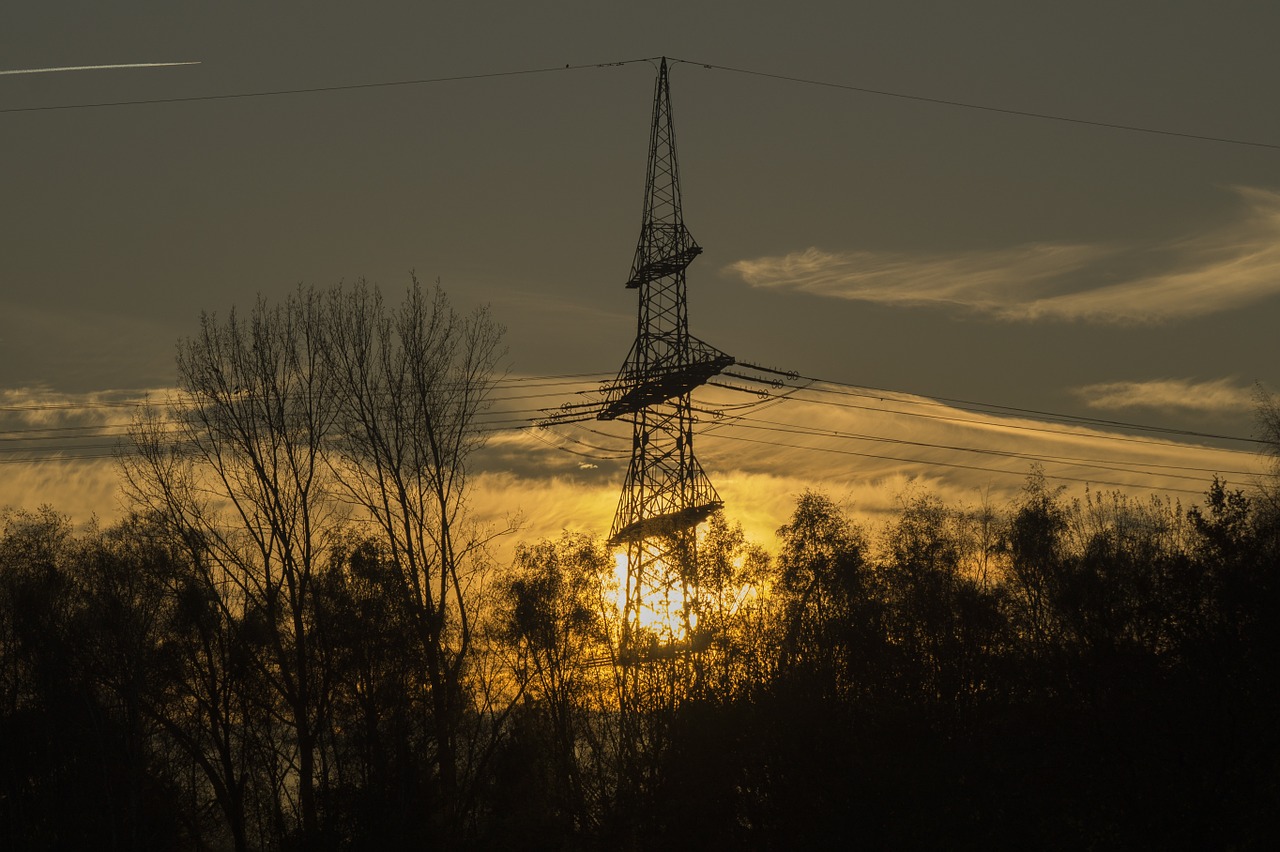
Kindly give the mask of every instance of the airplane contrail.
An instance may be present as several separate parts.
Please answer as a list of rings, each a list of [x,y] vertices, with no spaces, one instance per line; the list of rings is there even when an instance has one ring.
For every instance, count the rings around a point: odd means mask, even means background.
[[[60,72],[136,68],[147,68],[180,66],[201,64],[201,61],[184,61],[182,62],[135,63],[73,66],[4,70],[0,70],[0,75],[31,74]]]

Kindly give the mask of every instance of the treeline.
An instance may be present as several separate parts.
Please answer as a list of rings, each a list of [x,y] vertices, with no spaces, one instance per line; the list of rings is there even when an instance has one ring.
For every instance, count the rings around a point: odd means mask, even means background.
[[[5,848],[211,849],[490,848],[494,849],[811,848],[836,841],[868,848],[1272,848],[1280,819],[1278,522],[1256,502],[1215,482],[1200,508],[1106,494],[1066,502],[1033,476],[1018,503],[1004,510],[954,508],[921,493],[871,535],[823,495],[803,494],[772,559],[718,515],[700,544],[699,646],[624,664],[644,669],[641,705],[619,708],[613,558],[599,540],[580,534],[521,547],[513,565],[489,568],[474,609],[474,650],[454,685],[456,711],[443,721],[415,611],[388,548],[372,537],[341,537],[318,562],[305,614],[307,642],[286,649],[269,613],[228,602],[240,594],[207,569],[212,557],[146,516],[78,534],[53,510],[7,514],[0,544],[0,817]],[[305,826],[299,788],[303,749],[310,749],[315,827]],[[290,703],[304,659],[313,695],[304,727]]]
[[[464,317],[414,284],[395,308],[365,286],[299,291],[285,303],[203,320],[199,334],[179,345],[180,396],[139,416],[120,465],[132,514],[111,527],[78,531],[52,509],[7,512],[0,535],[0,847],[18,849],[476,849],[829,848],[1273,848],[1280,832],[1280,647],[1280,513],[1271,487],[1246,495],[1213,481],[1200,507],[1106,493],[1069,501],[1033,473],[1018,500],[1008,507],[949,507],[926,493],[907,495],[895,516],[869,530],[820,493],[801,495],[771,554],[716,515],[678,572],[697,595],[684,603],[693,632],[672,642],[620,629],[615,557],[600,539],[578,533],[519,546],[511,564],[497,565],[468,511],[467,462],[483,440],[478,421],[500,359],[500,333],[484,311]]]

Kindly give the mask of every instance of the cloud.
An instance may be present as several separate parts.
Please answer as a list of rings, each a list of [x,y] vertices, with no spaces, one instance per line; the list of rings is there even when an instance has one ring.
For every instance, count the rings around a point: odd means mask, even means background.
[[[59,392],[45,387],[0,389],[0,507],[34,509],[47,504],[82,524],[95,516],[108,522],[124,514],[113,451],[124,437],[138,403],[146,397],[163,398],[166,390],[104,390],[81,394]]]
[[[1064,485],[1073,496],[1093,490],[1119,489],[1132,494],[1172,493],[1186,503],[1196,503],[1216,472],[1236,487],[1248,487],[1261,464],[1253,454],[1143,437],[1138,440],[1092,428],[1044,422],[1025,417],[997,417],[948,407],[928,398],[877,391],[862,399],[846,395],[853,389],[817,384],[782,403],[763,403],[756,409],[731,408],[724,419],[708,420],[696,437],[696,453],[732,518],[742,522],[749,537],[775,547],[774,531],[788,520],[798,496],[807,489],[818,489],[847,505],[862,522],[873,527],[894,516],[903,493],[931,492],[951,506],[1006,505],[1017,498],[1034,463],[1042,466],[1051,486]],[[520,474],[505,498],[520,505],[525,521],[521,539],[553,535],[569,521],[599,525],[576,526],[606,535],[626,468],[613,457],[630,449],[629,423],[591,423],[589,434],[576,425],[549,428],[547,442],[520,444]],[[712,387],[699,390],[699,407],[709,410],[741,401]],[[599,452],[601,469],[588,478],[574,468],[581,459],[560,450]]]
[[[1216,472],[1234,487],[1247,487],[1262,464],[1250,454],[1145,437],[1138,443],[1095,429],[963,411],[926,398],[877,391],[858,398],[856,388],[815,384],[780,402],[776,399],[743,409],[740,396],[713,387],[699,390],[700,408],[725,407],[726,417],[706,422],[696,437],[696,452],[732,519],[742,522],[750,538],[775,548],[774,531],[787,521],[801,492],[816,488],[847,505],[864,524],[874,527],[893,516],[903,493],[931,492],[951,506],[1008,505],[1019,493],[1034,462],[1042,465],[1051,485],[1064,484],[1071,493],[1118,488],[1130,493],[1176,493],[1184,502],[1196,502]],[[503,529],[513,516],[521,519],[519,531],[496,542],[493,557],[503,563],[516,542],[557,536],[564,529],[609,534],[631,447],[630,423],[593,421],[538,430],[498,431],[472,461],[470,507],[480,522]],[[108,523],[126,512],[114,464],[107,458],[67,458],[59,461],[9,464],[0,470],[0,506],[35,508],[45,503],[83,523],[95,514]],[[108,405],[106,396],[56,397],[66,408],[54,408],[38,390],[0,394],[0,411],[8,407],[5,435],[28,435],[23,429],[77,426],[116,427],[127,419],[128,406]],[[1245,390],[1229,382],[1167,381],[1161,390],[1158,383],[1125,383],[1129,400],[1217,395],[1216,406],[1239,402]],[[1105,400],[1109,392],[1102,385],[1087,398]],[[69,446],[61,437],[53,445]]]
[[[925,255],[876,251],[828,252],[813,248],[783,256],[738,261],[725,268],[755,288],[799,291],[815,295],[906,307],[936,306],[960,309],[1011,322],[1050,320],[1122,324],[1162,323],[1235,309],[1280,294],[1280,193],[1241,187],[1234,190],[1245,208],[1239,220],[1219,230],[1174,242],[1148,254],[1160,268],[1113,283],[1089,285],[1138,257],[1138,248],[1038,243],[997,250]]]
[[[1019,288],[1046,282],[1098,260],[1099,250],[1086,246],[1038,244],[990,252],[973,252],[928,256],[860,251],[832,254],[813,248],[781,257],[739,261],[728,268],[755,288],[790,289],[816,295],[910,307],[940,305],[966,308],[998,314],[1017,301]]]
[[[1092,384],[1074,389],[1074,393],[1091,408],[1107,410],[1142,408],[1168,411],[1183,410],[1202,412],[1247,411],[1255,407],[1256,391],[1252,388],[1238,385],[1232,379],[1223,379],[1198,382],[1186,379],[1161,379],[1137,382],[1125,381]]]

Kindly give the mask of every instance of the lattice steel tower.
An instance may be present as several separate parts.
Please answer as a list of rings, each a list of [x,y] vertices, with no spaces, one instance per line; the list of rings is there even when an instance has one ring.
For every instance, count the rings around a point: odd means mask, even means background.
[[[667,61],[662,58],[655,89],[642,228],[627,287],[640,291],[635,342],[618,376],[607,389],[597,417],[602,420],[624,419],[633,422],[632,455],[611,531],[610,544],[627,548],[627,569],[622,650],[644,655],[644,641],[666,645],[681,639],[694,644],[691,610],[698,591],[694,546],[696,527],[723,504],[693,453],[694,421],[689,392],[734,363],[734,359],[688,333],[685,270],[702,250],[684,225],[670,99]],[[677,617],[683,636],[677,635],[670,618]],[[642,628],[650,632],[641,640]]]

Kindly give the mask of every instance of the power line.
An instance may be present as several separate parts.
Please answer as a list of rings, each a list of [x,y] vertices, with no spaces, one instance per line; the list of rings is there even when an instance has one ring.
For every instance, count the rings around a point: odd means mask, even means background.
[[[927,104],[1064,123],[1220,144],[1276,150],[1280,150],[1280,144],[1232,137],[1187,132],[1127,123],[1103,121],[1040,111],[1026,110],[858,85],[685,59],[670,59],[674,63],[681,63],[705,69]],[[572,64],[436,77],[308,87],[117,101],[2,108],[0,114],[26,113],[182,103],[222,101],[450,83],[613,67],[657,61],[661,56],[597,63]]]
[[[994,473],[1009,476],[1026,476],[1025,472],[1012,471],[996,468],[941,461],[923,461],[914,459],[834,448],[819,448],[733,435],[717,434],[711,437],[783,448],[816,451],[871,459],[900,462],[928,467],[942,467],[972,471]],[[1056,480],[1124,488],[1136,487],[1131,483],[1126,483],[1045,473],[1046,478]],[[1154,490],[1203,495],[1203,490],[1172,487],[1154,488]]]
[[[800,396],[805,392],[887,401],[884,394],[899,396],[902,392],[842,383],[793,373],[781,375],[807,382],[806,386],[789,388],[783,394],[772,394],[760,401],[718,410],[699,408],[700,413],[716,415],[718,421],[701,432],[713,435],[726,428],[752,429],[814,437],[893,444],[954,453],[970,453],[1031,462],[1116,472],[1158,480],[1204,480],[1199,474],[1215,474],[1247,477],[1258,475],[1247,471],[1206,468],[1157,462],[1126,464],[1122,461],[1075,456],[1012,451],[831,430],[764,419],[756,416],[760,410],[791,401],[960,423],[978,427],[997,427],[1077,438],[1096,438],[1144,444],[1162,448],[1237,454],[1242,451],[1187,444],[1170,439],[1154,440],[1097,432],[1098,428],[1126,428],[1179,437],[1192,437],[1265,443],[1252,439],[1115,420],[1109,420],[951,398],[895,399],[901,404],[957,408],[991,416],[982,420]],[[715,436],[757,444],[805,451],[833,453],[931,467],[941,467],[1022,476],[1024,472],[953,462],[939,461],[751,438],[738,434],[720,434]],[[1029,424],[1001,422],[1005,413],[1026,417],[1054,418],[1094,430],[1089,433]],[[599,457],[577,450],[566,450],[601,461],[616,459],[623,449],[591,444],[569,436],[562,436],[576,445],[610,455]],[[1058,474],[1051,479],[1130,488],[1133,484]],[[577,428],[614,441],[619,438],[575,422]],[[1158,490],[1200,494],[1201,490],[1167,487]]]
[[[234,100],[322,93],[448,83],[609,67],[615,67],[654,61],[656,57],[611,62],[534,68],[437,77],[299,88],[133,100],[8,108],[0,109],[0,113],[18,113],[91,109],[146,105]]]
[[[1125,463],[1093,458],[1027,453],[870,435],[864,435],[836,430],[826,430],[742,416],[734,418],[735,422],[725,424],[730,427],[818,437],[832,437],[841,439],[885,443],[923,448],[985,455],[1020,460],[1082,466],[1102,470],[1173,478],[1199,480],[1204,477],[1180,473],[1153,471],[1145,468],[1158,468],[1204,474],[1213,473],[1249,476],[1253,472],[1245,471],[1195,467],[1149,462],[1140,467],[1121,466]]]
[[[794,397],[799,401],[851,409],[871,411],[893,415],[1013,430],[1074,437],[1158,446],[1169,446],[1170,440],[1164,441],[1140,438],[1135,436],[1094,431],[1086,434],[1065,429],[1006,422],[994,419],[984,420],[914,411],[907,411],[871,405],[864,405],[828,400],[803,399]],[[1239,450],[1183,444],[1179,444],[1185,448],[1219,452],[1244,452]],[[1267,442],[1256,439],[1222,436],[1222,439],[1263,444]],[[840,395],[841,391],[813,388],[806,388],[801,390]],[[908,400],[894,400],[906,405],[916,404],[927,405],[927,402],[913,403]],[[1174,430],[1157,429],[1157,431],[1173,432]],[[855,394],[844,394],[851,396],[859,396]]]
[[[793,373],[780,373],[792,379],[808,383],[755,401],[699,410],[718,417],[731,410],[762,410],[790,400],[804,403],[971,425],[1041,433],[1076,438],[1096,439],[1166,447],[1176,438],[1196,438],[1237,442],[1270,447],[1272,442],[1262,439],[1185,429],[1137,422],[1108,419],[949,397],[919,395],[904,391],[850,383]],[[812,395],[842,396],[908,406],[933,407],[991,415],[990,420],[903,410],[883,405],[864,405],[812,397]],[[1002,418],[1007,415],[1053,421],[1094,429],[1087,433],[1066,429],[1010,422]],[[1100,432],[1095,430],[1120,428],[1171,436],[1163,440],[1153,440],[1129,435]],[[1180,448],[1199,451],[1247,454],[1246,451],[1178,442]],[[715,423],[702,431],[712,431],[723,427],[724,423]],[[724,386],[740,392],[759,393],[745,388]]]
[[[1129,124],[1080,118],[1051,113],[1016,109],[896,91],[886,90],[736,67],[705,63],[693,60],[676,59],[671,61],[699,66],[703,68],[821,87],[830,88],[910,101],[1029,118],[1147,134],[1232,145],[1280,150],[1280,144],[1220,136],[1207,135]]]
[[[117,401],[89,401],[0,405],[0,412],[14,412],[89,411],[101,409],[136,409],[150,402],[157,407],[164,407],[167,403],[164,399],[154,401],[139,398]],[[561,387],[584,384],[583,380],[601,380],[612,377],[611,373],[601,372],[548,375],[510,376],[495,380],[492,384],[496,389],[514,385],[520,388],[541,387]],[[175,395],[181,399],[187,395],[175,390]],[[1,434],[16,430],[0,430]],[[496,397],[495,401],[501,401],[505,397]],[[555,396],[558,394],[545,394],[541,396]]]
[[[1011,459],[1067,466],[1083,467],[1155,478],[1203,481],[1205,477],[1193,474],[1215,474],[1248,477],[1257,473],[1242,470],[1205,468],[1149,462],[1126,467],[1116,461],[1035,453],[1022,453],[959,445],[910,440],[874,435],[862,435],[833,430],[826,430],[744,416],[734,416],[731,422],[716,425],[723,427],[758,430],[823,438],[834,438],[892,444],[953,452],[971,453]],[[925,467],[938,466],[986,471],[1021,476],[1022,472],[924,459],[851,451],[834,448],[746,438],[735,434],[717,434],[716,437],[815,452],[827,452],[908,463]],[[1121,485],[1113,482],[1065,476],[1059,476],[1068,481],[1093,482],[1104,485]],[[581,429],[602,437],[615,437],[591,428],[578,425]],[[612,448],[587,445],[604,452],[620,452]],[[701,434],[710,434],[712,430],[708,429]]]
[[[1262,444],[1269,443],[1260,439],[1203,432],[1191,430],[1080,415],[1069,414],[940,396],[931,396],[921,399],[894,399],[905,404],[954,408],[981,413],[1005,413],[1098,427],[1130,429],[1179,436]],[[851,389],[846,395],[884,400],[884,394],[899,396],[904,392],[868,386],[852,384],[804,376],[797,376],[810,381]],[[809,388],[818,392],[840,393],[817,388]]]
[[[1102,459],[1006,451],[822,429],[754,417],[762,410],[793,401],[980,426],[991,426],[1075,437],[1128,441],[1162,447],[1229,453],[1241,451],[1098,433],[1089,434],[991,419],[981,420],[799,396],[806,392],[887,401],[882,394],[898,395],[902,392],[804,376],[790,376],[809,383],[746,405],[747,413],[719,413],[722,420],[703,431],[709,433],[731,427],[802,435],[897,444],[950,452],[972,453],[1060,465],[1076,465],[1154,478],[1198,479],[1169,471],[1177,471],[1246,476],[1253,475],[1240,470],[1218,470],[1152,462],[1128,468]],[[503,409],[499,403],[558,396],[557,391],[538,393],[510,393],[493,397],[495,407],[478,418],[475,424],[481,433],[524,432],[555,449],[601,462],[625,458],[625,449],[602,446],[561,434],[574,447],[552,442],[532,428],[528,418],[545,410],[529,408]],[[1162,433],[1239,440],[1251,440],[1151,425],[1096,419],[976,401],[937,397],[892,400],[903,405],[951,407],[962,404],[977,409],[974,413],[1035,415],[1073,420],[1084,425],[1146,429]],[[724,434],[725,439],[805,451],[831,453],[932,467],[970,470],[1020,476],[1024,473],[974,465],[813,446]],[[517,391],[545,387],[579,386],[609,374],[597,372],[538,376],[507,377],[494,383],[495,388]],[[66,452],[0,460],[4,464],[81,461],[112,458],[111,445],[67,443]],[[125,428],[119,424],[92,427],[48,427],[35,431],[58,432],[84,429],[86,434],[55,434],[25,438],[29,441],[81,441],[119,436],[103,432]],[[78,406],[71,404],[25,406],[22,410],[119,408],[141,403],[95,403]],[[1051,479],[1127,487],[1133,485],[1055,474]],[[0,448],[5,456],[41,450],[39,446]],[[579,424],[577,428],[613,441],[623,439]],[[1194,489],[1167,488],[1163,490],[1200,494]],[[729,407],[736,412],[745,408],[739,405]]]
[[[1030,417],[1033,410],[981,403],[967,403],[972,406],[985,406],[989,412],[980,408],[962,409],[976,414],[991,413],[992,419],[978,419],[905,410],[879,405],[861,404],[804,396],[799,394],[824,394],[877,400],[882,403],[892,402],[907,406],[937,406],[956,411],[958,406],[938,402],[938,398],[908,399],[904,398],[888,399],[883,394],[899,396],[905,392],[882,390],[878,394],[825,388],[811,385],[788,390],[785,394],[775,394],[757,402],[725,407],[724,411],[756,407],[770,407],[787,400],[825,406],[961,424],[1029,432],[1092,440],[1096,439],[1161,447],[1169,447],[1174,439],[1154,440],[1127,435],[1095,431],[1100,427],[1124,427],[1180,437],[1197,437],[1236,441],[1268,446],[1272,443],[1265,440],[1207,433],[1159,426],[1113,421],[1049,412],[1038,412],[1042,417],[1059,419],[1066,425],[1073,423],[1096,430],[1086,433],[1060,428],[1011,422],[998,418],[1001,411],[1024,412]],[[1197,451],[1248,454],[1243,450],[1184,443],[1176,443],[1180,448]],[[799,377],[811,382],[856,388],[861,386],[808,377]],[[711,382],[715,386],[746,393],[757,391]],[[715,423],[703,430],[709,432],[724,427],[724,423]],[[704,412],[720,417],[722,412],[704,408]]]

